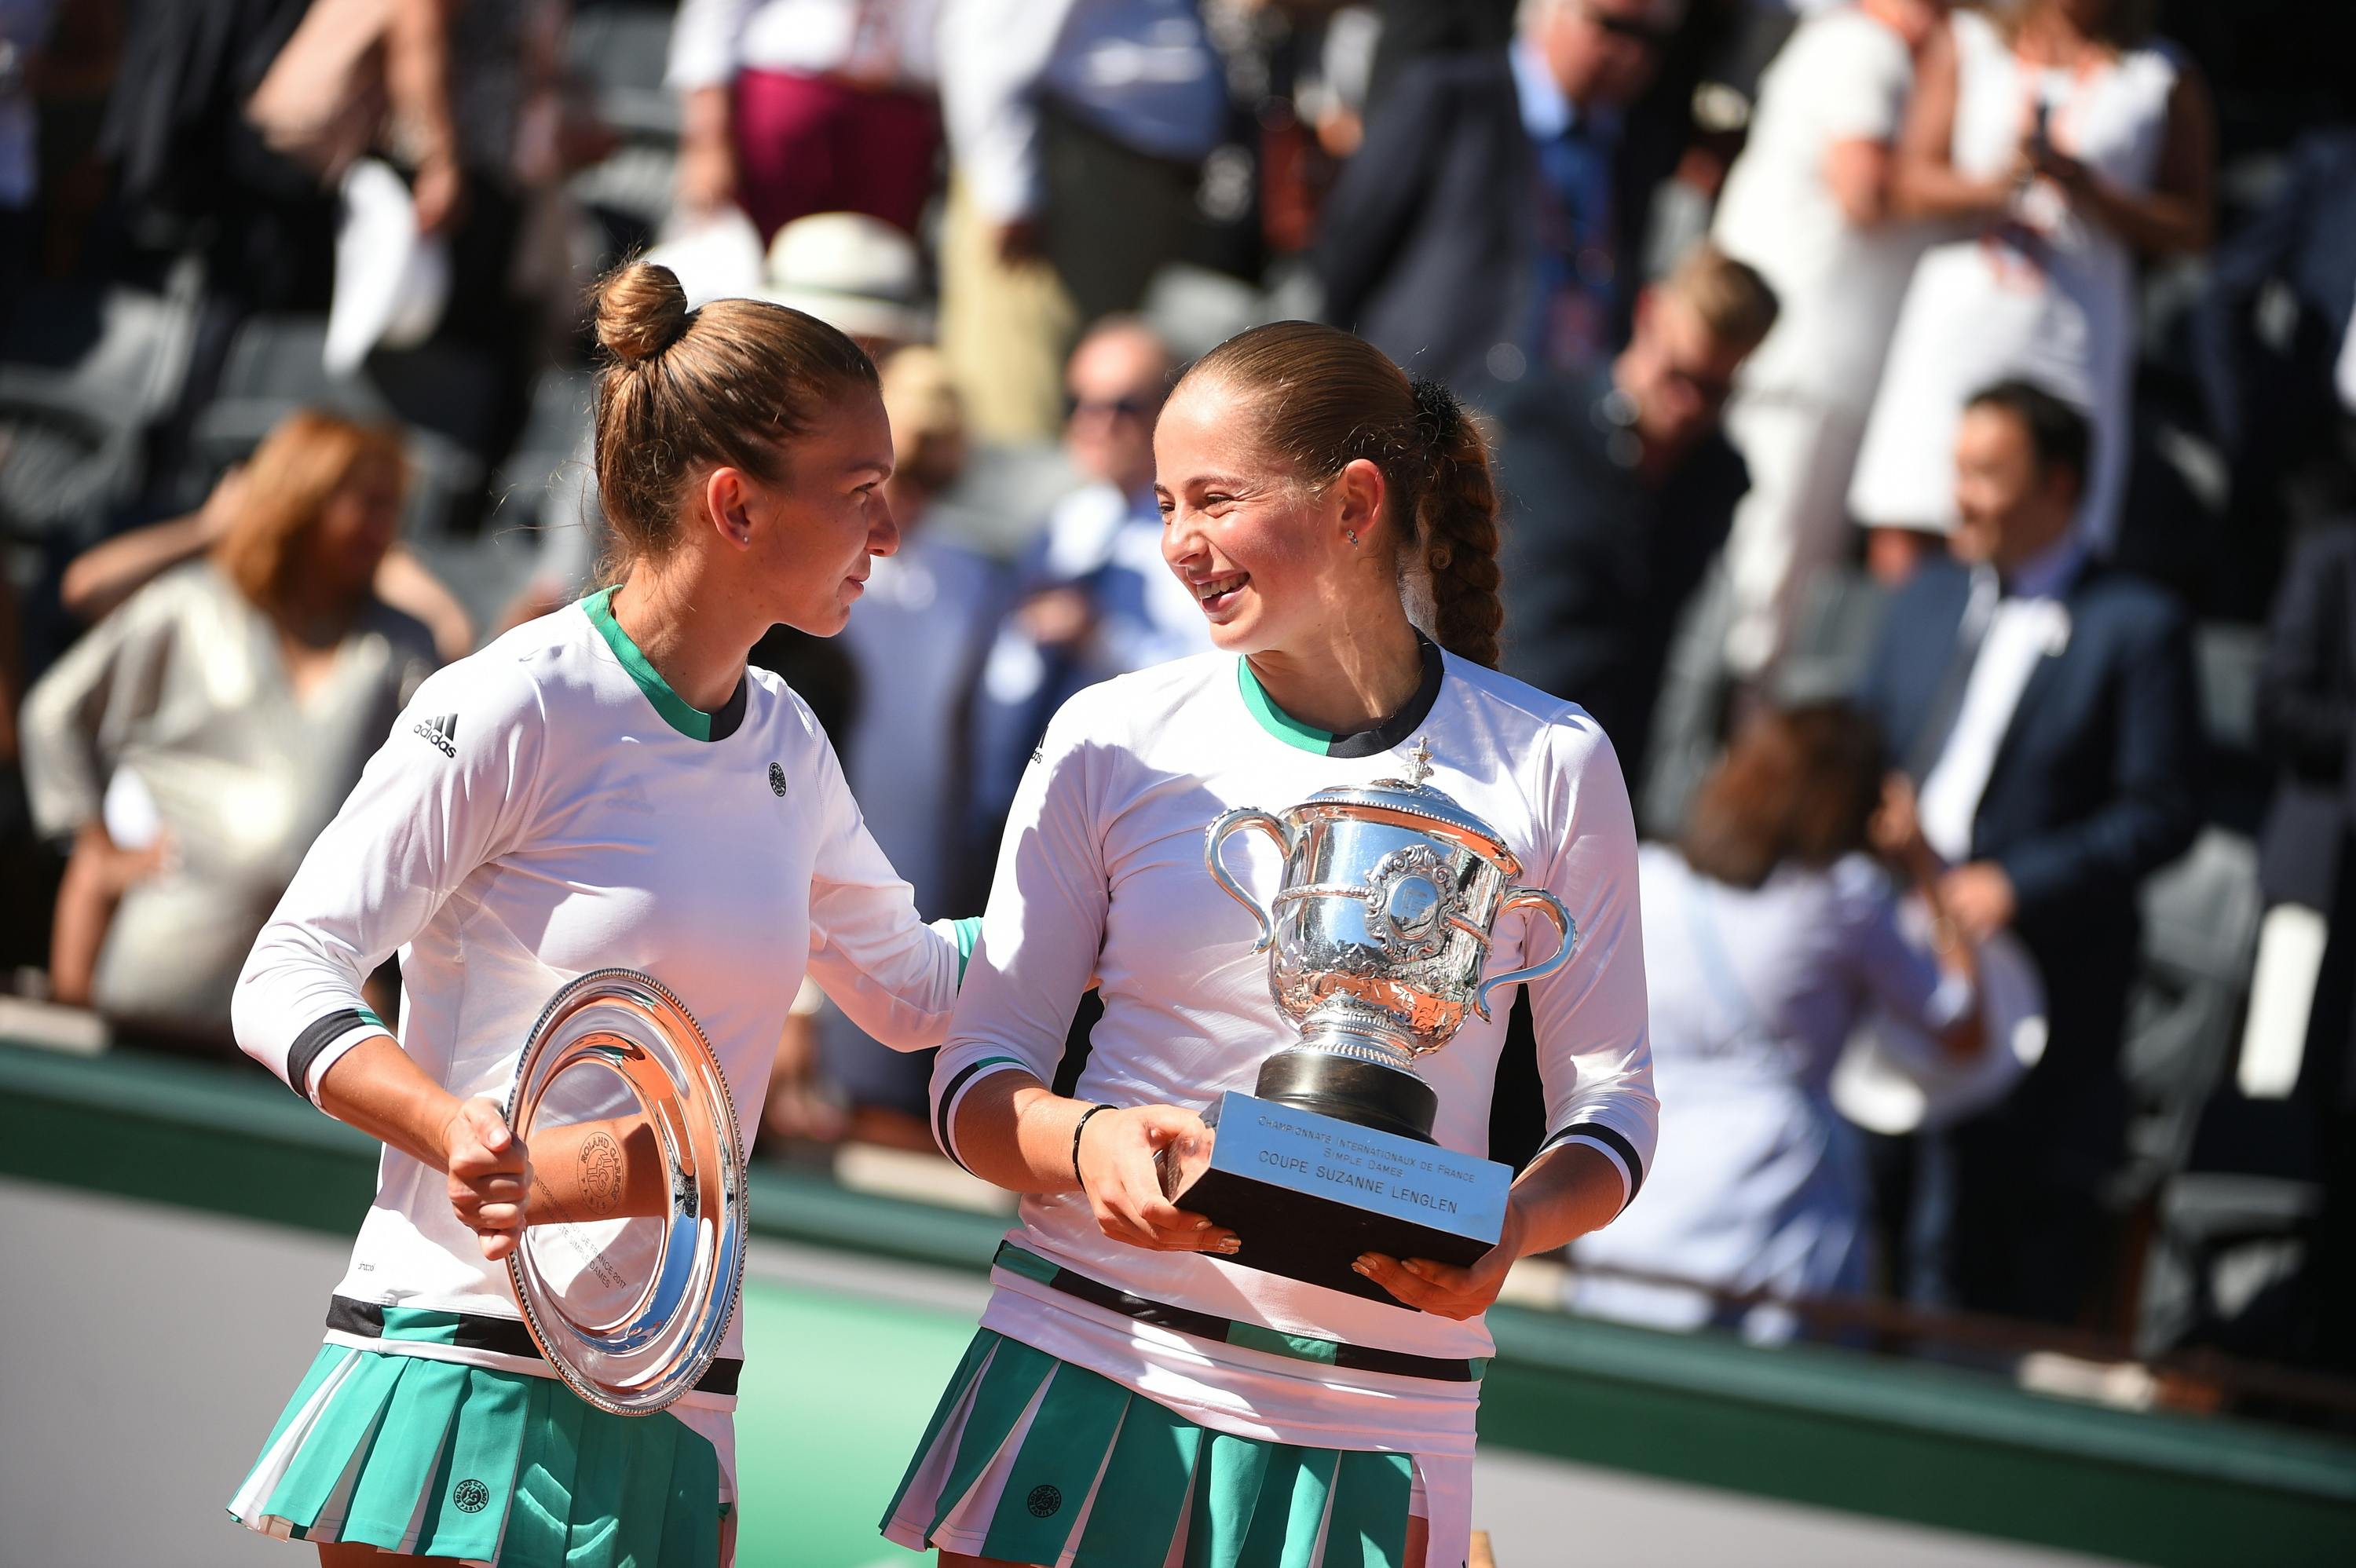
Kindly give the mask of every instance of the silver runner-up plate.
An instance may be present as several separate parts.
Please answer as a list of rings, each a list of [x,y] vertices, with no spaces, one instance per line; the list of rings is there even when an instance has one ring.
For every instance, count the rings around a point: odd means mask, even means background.
[[[739,1296],[747,1233],[745,1168],[732,1097],[700,1025],[669,989],[644,973],[610,967],[583,975],[552,997],[523,1049],[508,1108],[509,1125],[524,1141],[539,1179],[522,1243],[508,1256],[509,1270],[531,1339],[581,1398],[608,1413],[633,1415],[660,1412],[699,1383],[715,1355]],[[662,1214],[624,1214],[624,1143],[642,1117],[666,1179],[669,1200]],[[541,1149],[559,1144],[550,1134],[585,1123],[614,1123],[587,1131],[564,1156],[577,1165],[579,1211],[547,1197]]]

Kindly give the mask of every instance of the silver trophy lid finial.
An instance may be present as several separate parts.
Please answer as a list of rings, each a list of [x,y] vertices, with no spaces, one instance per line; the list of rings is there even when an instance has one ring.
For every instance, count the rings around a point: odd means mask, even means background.
[[[1420,739],[1409,755],[1409,764],[1405,782],[1411,787],[1422,786],[1429,778],[1432,770],[1430,765],[1431,749],[1428,739]]]

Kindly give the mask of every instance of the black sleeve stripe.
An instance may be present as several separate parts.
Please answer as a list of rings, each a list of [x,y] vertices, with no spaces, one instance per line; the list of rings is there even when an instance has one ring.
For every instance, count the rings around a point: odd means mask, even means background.
[[[309,1099],[305,1085],[311,1065],[327,1046],[357,1027],[383,1027],[372,1013],[347,1008],[315,1020],[299,1034],[289,1051],[287,1060],[287,1081],[295,1093]]]
[[[1615,1129],[1598,1122],[1580,1122],[1562,1128],[1549,1137],[1542,1147],[1551,1148],[1574,1135],[1590,1137],[1607,1146],[1618,1155],[1628,1171],[1630,1187],[1629,1201],[1633,1201],[1641,1188],[1644,1176],[1644,1166],[1632,1144]]]
[[[1012,1064],[1012,1059],[1001,1055],[983,1058],[968,1064],[958,1072],[945,1087],[936,1106],[935,1127],[937,1141],[943,1153],[960,1168],[972,1174],[953,1147],[949,1132],[950,1113],[965,1085],[985,1069]]]

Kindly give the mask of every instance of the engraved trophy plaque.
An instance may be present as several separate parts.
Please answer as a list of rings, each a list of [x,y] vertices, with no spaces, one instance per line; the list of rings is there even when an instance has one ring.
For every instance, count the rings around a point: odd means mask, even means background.
[[[1471,1012],[1486,1021],[1493,994],[1553,974],[1572,957],[1578,933],[1553,893],[1516,884],[1522,865],[1494,830],[1430,784],[1430,745],[1419,743],[1406,778],[1325,788],[1281,815],[1248,807],[1224,813],[1207,830],[1205,853],[1209,874],[1258,921],[1276,1008],[1301,1034],[1262,1063],[1254,1093],[1225,1093],[1205,1117],[1216,1129],[1208,1162],[1175,1196],[1181,1204],[1236,1231],[1242,1244],[1233,1262],[1387,1303],[1396,1299],[1349,1266],[1364,1251],[1467,1265],[1499,1241],[1512,1170],[1505,1165],[1443,1148],[1431,1140],[1438,1098],[1414,1070],[1418,1059],[1446,1045]],[[1497,917],[1517,908],[1534,909],[1557,929],[1558,947],[1544,962],[1483,979]],[[1246,827],[1268,835],[1284,857],[1280,888],[1267,911],[1234,880],[1219,856],[1226,837]]]
[[[734,1102],[701,1029],[672,993],[648,975],[613,967],[584,975],[560,989],[545,1008],[521,1054],[508,1107],[508,1123],[530,1150],[536,1134],[589,1123],[650,1131],[669,1196],[661,1213],[542,1211],[538,1194],[520,1243],[507,1261],[530,1337],[567,1384],[594,1406],[621,1415],[660,1412],[700,1382],[720,1346],[739,1293],[747,1231],[745,1170]],[[625,1182],[619,1136],[594,1132],[583,1142],[584,1191],[618,1200]]]

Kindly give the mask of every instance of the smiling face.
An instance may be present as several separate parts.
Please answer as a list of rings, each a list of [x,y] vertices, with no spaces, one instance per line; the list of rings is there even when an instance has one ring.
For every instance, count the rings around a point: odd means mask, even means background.
[[[872,558],[894,553],[900,537],[883,491],[893,468],[893,438],[880,397],[871,389],[862,389],[795,443],[779,480],[772,485],[732,467],[716,470],[706,482],[706,501],[723,539],[744,553],[744,579],[772,620],[816,635],[830,636],[842,629],[867,578]]]
[[[1967,408],[1959,421],[1954,453],[1957,520],[1950,543],[1958,559],[2011,571],[2057,544],[2070,530],[2078,499],[2079,476],[2059,464],[2040,464],[2031,434],[2020,416],[2008,409],[1983,402]]]
[[[1370,593],[1397,603],[1394,543],[1381,522],[1385,481],[1375,464],[1361,458],[1322,485],[1304,480],[1270,454],[1252,451],[1238,433],[1254,427],[1249,410],[1229,387],[1211,377],[1184,382],[1165,406],[1154,432],[1155,491],[1163,517],[1162,553],[1170,568],[1195,595],[1217,647],[1249,655],[1307,645],[1347,619]]]

